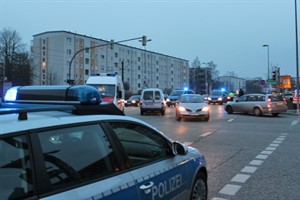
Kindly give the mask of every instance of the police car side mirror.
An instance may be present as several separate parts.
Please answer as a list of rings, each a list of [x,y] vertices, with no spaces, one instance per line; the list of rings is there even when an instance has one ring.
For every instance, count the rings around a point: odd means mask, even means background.
[[[186,155],[188,153],[188,149],[186,145],[175,141],[175,142],[172,143],[172,148],[174,156],[175,155]]]

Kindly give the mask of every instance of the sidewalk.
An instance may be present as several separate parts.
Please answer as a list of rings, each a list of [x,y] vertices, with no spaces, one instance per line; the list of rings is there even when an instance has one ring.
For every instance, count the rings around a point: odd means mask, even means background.
[[[287,110],[287,112],[285,113],[282,114],[296,115],[297,115],[297,110],[296,109],[294,110]]]

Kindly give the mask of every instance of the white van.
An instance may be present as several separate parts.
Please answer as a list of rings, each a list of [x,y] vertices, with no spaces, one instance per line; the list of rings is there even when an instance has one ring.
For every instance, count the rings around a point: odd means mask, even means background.
[[[146,88],[148,89],[143,89],[140,100],[140,114],[142,115],[145,113],[143,112],[154,111],[158,111],[163,115],[165,114],[166,106],[165,100],[164,99],[164,95],[161,89],[155,88]]]
[[[116,74],[105,73],[101,73],[99,74],[94,74],[89,77],[86,82],[86,85],[89,85],[94,87],[100,92],[101,96],[102,102],[111,102],[115,104],[121,111],[124,111],[124,102],[125,92],[123,83],[121,79],[121,77]]]

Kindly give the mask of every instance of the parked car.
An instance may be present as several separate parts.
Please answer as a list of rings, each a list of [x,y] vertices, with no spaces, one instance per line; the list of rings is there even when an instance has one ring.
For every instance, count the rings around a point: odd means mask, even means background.
[[[138,107],[139,105],[140,99],[140,95],[134,95],[130,97],[125,101],[125,107],[131,106],[135,106]]]
[[[209,94],[202,94],[201,96],[204,98],[205,102],[209,102],[208,101]]]
[[[15,103],[14,93],[10,96],[10,103],[0,103],[0,110],[1,123],[0,134],[0,200],[15,199],[46,199],[50,200],[63,199],[73,200],[96,199],[110,200],[121,199],[139,200],[150,199],[207,199],[207,173],[205,157],[196,149],[172,140],[156,128],[145,122],[138,119],[126,116],[112,103],[100,103],[100,93],[94,88],[88,92],[89,96],[82,92],[87,90],[81,87],[76,87],[70,92],[53,90],[54,94],[50,94],[49,90],[44,93],[43,100],[37,100],[31,101],[32,98],[40,98],[31,90],[26,93],[26,103]],[[65,97],[76,97],[76,101],[63,101]],[[49,100],[53,97],[61,99]]]
[[[172,91],[168,97],[166,101],[168,107],[172,106],[176,106],[175,105],[179,97],[183,94],[194,94],[196,93],[192,90],[186,89],[176,89]]]
[[[287,111],[287,104],[283,97],[281,95],[265,94],[247,94],[242,96],[236,100],[232,102],[228,102],[225,107],[225,109],[228,114],[237,113],[251,113],[257,116],[260,116],[266,114],[272,114],[273,116],[277,116],[281,113],[283,113]]]
[[[165,114],[166,106],[165,100],[164,99],[164,95],[161,89],[155,88],[146,88],[148,89],[143,89],[141,94],[140,101],[140,114],[142,115],[146,112],[160,112],[162,116],[163,115]]]
[[[212,104],[210,103],[216,104],[220,104],[222,105],[223,103],[227,103],[228,99],[227,96],[228,98],[228,93],[226,91],[222,90],[213,90],[208,98],[208,104]]]
[[[198,94],[184,94],[180,96],[176,105],[176,118],[179,122],[182,118],[198,118],[208,121],[210,117],[210,113],[209,111],[208,104],[207,104],[202,96]]]
[[[286,91],[282,93],[282,95],[285,99],[287,101],[291,101],[292,103],[294,94],[292,91]]]

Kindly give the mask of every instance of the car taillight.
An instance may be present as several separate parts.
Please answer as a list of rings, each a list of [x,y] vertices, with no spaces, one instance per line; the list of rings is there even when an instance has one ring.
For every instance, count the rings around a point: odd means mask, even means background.
[[[266,106],[271,107],[272,107],[272,103],[271,100],[272,102],[271,98],[268,98],[268,105]]]
[[[139,104],[142,105],[142,100],[141,101],[140,99]]]

